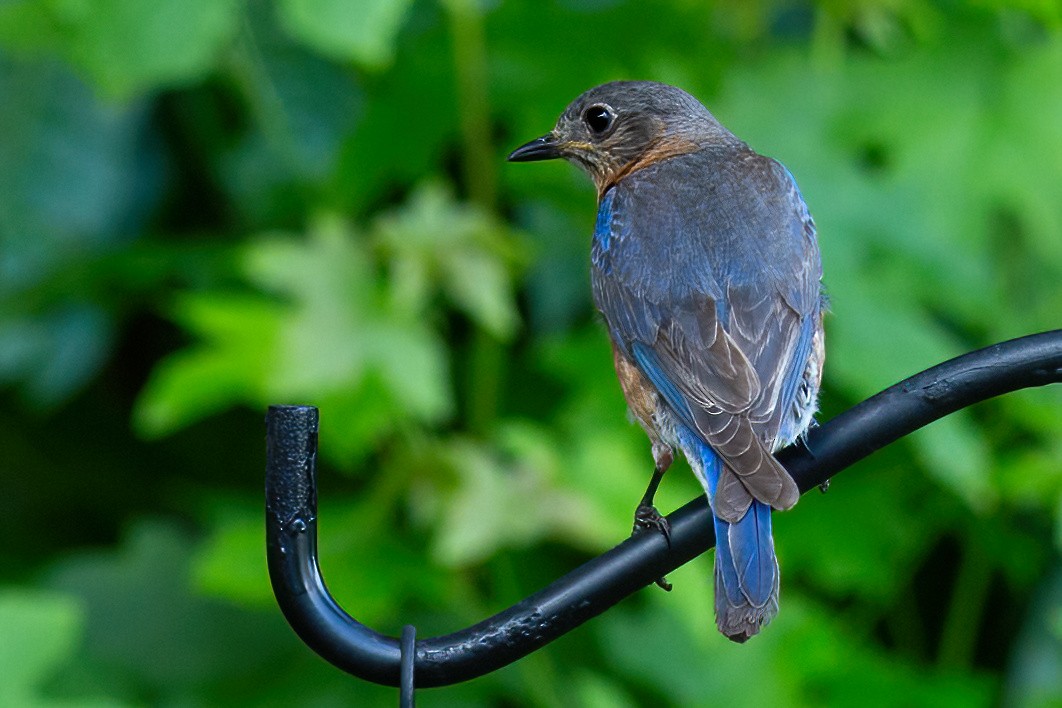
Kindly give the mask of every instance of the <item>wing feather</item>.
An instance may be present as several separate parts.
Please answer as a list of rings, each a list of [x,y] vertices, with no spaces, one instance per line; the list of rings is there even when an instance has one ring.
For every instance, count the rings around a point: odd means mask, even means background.
[[[595,232],[592,276],[595,302],[607,321],[615,346],[632,358],[682,422],[702,437],[722,458],[724,465],[714,502],[716,513],[729,521],[740,519],[754,498],[781,509],[791,507],[800,495],[794,482],[772,455],[785,416],[791,413],[795,385],[792,372],[806,371],[812,332],[821,325],[819,313],[821,268],[810,217],[788,172],[776,162],[746,150],[726,153],[697,153],[666,160],[631,175],[612,188],[602,203],[607,239]]]

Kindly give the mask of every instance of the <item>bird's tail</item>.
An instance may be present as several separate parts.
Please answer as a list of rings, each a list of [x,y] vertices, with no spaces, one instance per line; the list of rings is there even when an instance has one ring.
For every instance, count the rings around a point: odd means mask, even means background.
[[[717,625],[721,633],[734,641],[742,643],[757,633],[778,613],[779,571],[771,531],[771,509],[767,504],[754,500],[745,515],[735,523],[729,523],[713,515],[716,539],[715,564],[715,609]],[[695,435],[682,435],[687,450],[696,451],[697,463],[692,465],[708,495],[712,500],[722,469],[722,462],[716,453]]]

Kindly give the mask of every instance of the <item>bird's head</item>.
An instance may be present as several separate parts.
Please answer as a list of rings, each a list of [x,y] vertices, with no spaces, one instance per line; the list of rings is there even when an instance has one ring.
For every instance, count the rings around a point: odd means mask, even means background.
[[[564,158],[579,166],[594,180],[600,194],[626,174],[668,157],[695,151],[712,142],[738,141],[711,114],[702,104],[685,91],[665,84],[643,81],[624,81],[604,84],[587,91],[575,99],[562,114],[551,132],[518,148],[507,157],[514,162]]]

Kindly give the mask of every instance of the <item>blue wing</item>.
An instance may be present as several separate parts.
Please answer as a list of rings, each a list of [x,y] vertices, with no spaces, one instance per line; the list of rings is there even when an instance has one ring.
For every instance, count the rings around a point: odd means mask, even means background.
[[[770,455],[804,374],[813,339],[820,325],[820,265],[813,223],[789,173],[779,163],[746,150],[708,150],[662,161],[630,175],[603,195],[592,245],[592,278],[595,302],[604,316],[616,346],[641,369],[680,420],[723,459],[724,466],[715,511],[736,521],[747,509],[753,497],[778,508],[789,508],[799,495],[793,482]]]

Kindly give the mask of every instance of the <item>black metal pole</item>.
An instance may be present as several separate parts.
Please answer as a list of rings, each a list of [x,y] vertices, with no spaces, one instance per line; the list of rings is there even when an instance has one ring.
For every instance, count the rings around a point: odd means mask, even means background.
[[[667,517],[671,524],[671,548],[658,533],[639,534],[576,569],[525,600],[473,626],[448,635],[416,640],[416,656],[413,669],[417,688],[448,685],[486,674],[521,658],[590,619],[711,547],[715,543],[704,497],[693,500]],[[316,456],[318,421],[317,409],[304,406],[272,406],[267,417],[268,441],[266,488],[267,554],[271,581],[281,610],[302,640],[328,661],[354,676],[396,687],[400,681],[401,648],[399,640],[376,633],[353,619],[334,601],[323,582],[317,560]],[[1062,329],[1000,343],[953,359],[898,383],[810,432],[805,443],[783,451],[778,455],[804,492],[881,447],[951,412],[1006,392],[1062,381]]]

